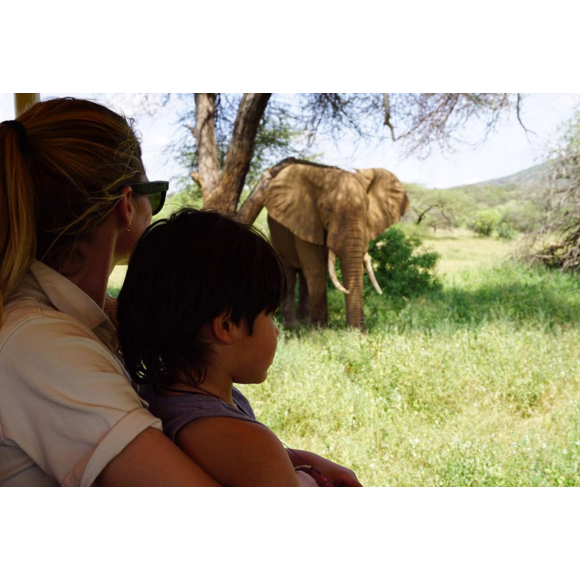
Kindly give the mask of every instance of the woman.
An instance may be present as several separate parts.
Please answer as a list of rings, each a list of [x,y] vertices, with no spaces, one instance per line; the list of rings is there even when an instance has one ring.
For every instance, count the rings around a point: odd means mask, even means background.
[[[67,98],[50,100],[33,105],[15,120],[0,124],[0,464],[0,485],[218,485],[201,469],[161,433],[161,423],[148,412],[129,381],[121,362],[115,330],[104,311],[108,278],[115,265],[125,263],[153,213],[160,210],[168,184],[161,182],[148,183],[138,141],[131,122],[97,103]],[[309,453],[309,461],[339,484],[358,485],[354,473]]]

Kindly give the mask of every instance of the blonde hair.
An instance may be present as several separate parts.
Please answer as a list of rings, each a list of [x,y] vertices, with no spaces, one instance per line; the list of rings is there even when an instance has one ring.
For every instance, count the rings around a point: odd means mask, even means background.
[[[35,258],[58,270],[79,258],[76,248],[78,241],[88,238],[98,225],[112,210],[120,197],[120,189],[123,184],[138,180],[145,172],[141,157],[141,147],[133,126],[134,122],[94,102],[70,98],[44,101],[31,106],[16,119],[26,129],[27,143],[21,147],[18,132],[10,125],[0,125],[0,323],[2,319],[3,305]]]

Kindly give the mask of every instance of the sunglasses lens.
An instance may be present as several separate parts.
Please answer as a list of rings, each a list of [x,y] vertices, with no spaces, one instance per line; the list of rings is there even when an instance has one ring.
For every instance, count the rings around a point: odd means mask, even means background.
[[[151,204],[152,210],[152,215],[155,215],[161,211],[162,207],[162,193],[156,193],[148,195]]]

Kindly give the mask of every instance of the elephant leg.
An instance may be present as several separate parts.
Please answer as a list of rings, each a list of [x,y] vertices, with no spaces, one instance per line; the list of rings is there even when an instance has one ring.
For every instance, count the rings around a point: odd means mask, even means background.
[[[306,280],[302,271],[300,270],[298,271],[299,283],[299,290],[298,309],[297,314],[299,322],[304,322],[310,320],[310,308],[308,302],[309,297],[308,294],[308,289]]]
[[[288,283],[288,292],[284,300],[283,308],[285,324],[284,325],[286,329],[296,329],[299,325],[299,324],[296,318],[295,301],[295,293],[297,270],[290,267],[285,266]]]
[[[311,324],[315,325],[328,326],[327,285],[326,287],[327,274],[327,250],[324,246],[313,244],[295,237],[296,248],[304,277],[306,282],[308,293],[308,302],[310,309],[310,318]]]

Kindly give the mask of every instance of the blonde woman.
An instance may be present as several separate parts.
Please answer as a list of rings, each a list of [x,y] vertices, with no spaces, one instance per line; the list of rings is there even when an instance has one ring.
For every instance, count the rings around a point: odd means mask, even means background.
[[[105,313],[107,281],[114,266],[127,261],[137,241],[163,203],[167,189],[167,182],[149,182],[141,158],[141,149],[131,121],[90,100],[53,99],[33,105],[15,120],[0,125],[0,485],[24,486],[157,485],[202,486],[218,485],[162,433],[160,421],[150,414],[132,386],[121,360],[115,328]],[[340,484],[358,485],[352,472],[311,454],[309,460]]]

